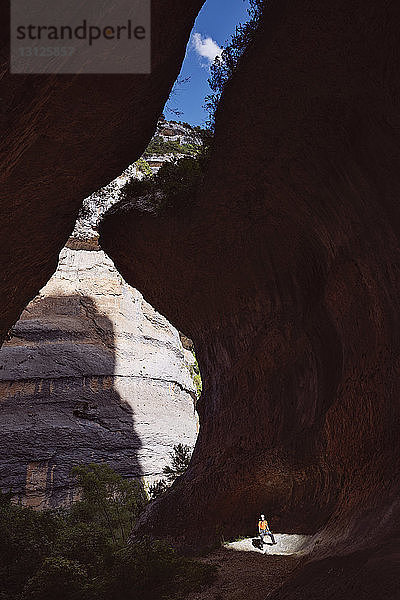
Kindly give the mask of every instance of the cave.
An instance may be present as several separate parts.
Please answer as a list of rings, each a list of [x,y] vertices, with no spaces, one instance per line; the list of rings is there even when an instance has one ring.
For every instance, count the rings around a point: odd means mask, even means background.
[[[176,204],[159,215],[141,212],[133,199],[108,211],[101,225],[100,243],[127,282],[136,287],[157,310],[194,341],[203,379],[203,393],[198,405],[200,432],[190,467],[165,496],[149,506],[132,534],[132,539],[145,534],[165,538],[186,553],[204,551],[238,533],[248,534],[261,505],[277,531],[311,536],[307,558],[273,596],[274,600],[374,598],[396,600],[400,587],[399,550],[400,508],[398,474],[399,404],[398,399],[400,342],[399,211],[400,172],[398,90],[400,7],[393,1],[272,2],[267,3],[259,29],[224,92],[216,114],[215,139],[204,182],[189,206]],[[73,180],[74,203],[60,221],[57,211],[33,215],[28,236],[37,249],[28,259],[20,250],[26,235],[20,225],[1,238],[7,251],[18,249],[16,267],[8,266],[4,327],[6,332],[38,285],[49,277],[56,253],[70,232],[82,190],[92,191],[103,176],[78,154],[70,166],[85,174]],[[181,3],[172,2],[182,21],[182,44],[168,56],[168,73],[153,72],[146,99],[160,78],[156,107],[138,102],[147,122],[138,139],[148,138],[162,100],[178,69],[192,21],[202,2]],[[98,139],[104,115],[99,109],[87,143],[98,160],[121,140],[114,119],[104,140]],[[35,197],[55,208],[53,186],[62,184],[63,175],[55,171],[49,177],[49,200],[37,193]],[[51,241],[42,244],[43,224],[56,221]],[[123,165],[128,149],[121,148],[109,175]],[[10,181],[14,190],[20,185],[32,200],[23,175]],[[79,122],[86,113],[69,90]],[[102,101],[100,81],[94,80],[93,98]],[[50,134],[40,142],[52,146]],[[23,133],[14,129],[16,143]],[[34,280],[27,272],[35,266]]]
[[[395,33],[400,15],[394,4],[360,3],[269,3],[258,34],[226,88],[216,114],[215,141],[204,183],[190,207],[177,205],[159,216],[140,213],[133,202],[112,208],[102,223],[100,242],[125,278],[142,290],[151,303],[194,340],[204,380],[204,391],[199,403],[200,433],[190,468],[164,499],[151,507],[135,533],[158,532],[189,551],[213,546],[222,533],[224,538],[251,531],[251,519],[263,505],[277,531],[313,534],[311,562],[279,592],[279,598],[312,598],[395,597],[400,581],[394,571],[399,519],[397,467],[398,461],[399,408],[396,393],[399,374],[399,164],[396,99],[398,79]]]

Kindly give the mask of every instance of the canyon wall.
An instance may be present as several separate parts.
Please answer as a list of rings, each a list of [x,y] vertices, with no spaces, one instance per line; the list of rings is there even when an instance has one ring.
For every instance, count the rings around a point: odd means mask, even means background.
[[[400,7],[394,2],[332,0],[328,3],[313,0],[306,2],[268,2],[262,25],[224,92],[216,117],[215,141],[203,185],[190,205],[184,203],[158,215],[140,213],[134,201],[111,209],[102,223],[100,242],[127,281],[139,288],[152,304],[193,339],[204,380],[203,394],[199,404],[201,431],[189,469],[164,497],[150,506],[135,532],[167,537],[188,550],[209,547],[223,537],[253,532],[260,511],[270,516],[274,531],[313,533],[311,560],[278,594],[279,600],[309,599],[398,598],[400,530],[399,475],[400,245],[400,123],[398,107]]]
[[[10,489],[24,504],[38,508],[53,507],[68,503],[74,498],[75,488],[69,472],[75,464],[105,462],[126,477],[140,477],[149,483],[159,477],[174,444],[181,443],[193,446],[197,435],[194,407],[195,391],[189,369],[194,356],[183,348],[177,331],[145,301],[140,293],[125,283],[111,262],[100,249],[82,250],[88,243],[73,238],[61,254],[57,271],[40,293],[26,308],[0,352],[0,418],[2,426],[0,441],[0,487],[6,491]]]
[[[9,30],[10,26],[9,1],[0,4],[1,37],[0,48],[0,124],[2,134],[0,144],[1,185],[0,232],[0,344],[27,304],[39,291],[56,269],[58,256],[72,231],[82,200],[116,177],[142,154],[154,131],[159,117],[180,70],[190,32],[204,0],[170,0],[166,2],[153,2],[151,25],[152,53],[152,69],[149,75],[122,74],[94,75],[75,74],[69,75],[14,75],[9,72]]]

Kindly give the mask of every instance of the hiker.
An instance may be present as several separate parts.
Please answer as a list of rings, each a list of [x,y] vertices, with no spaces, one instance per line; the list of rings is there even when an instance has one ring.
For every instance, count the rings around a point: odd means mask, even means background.
[[[268,523],[263,514],[262,513],[259,521],[258,524],[259,537],[260,536],[262,544],[267,543],[265,542],[264,541],[264,536],[269,535],[273,544],[277,544],[276,543],[274,536],[270,530],[269,527]]]

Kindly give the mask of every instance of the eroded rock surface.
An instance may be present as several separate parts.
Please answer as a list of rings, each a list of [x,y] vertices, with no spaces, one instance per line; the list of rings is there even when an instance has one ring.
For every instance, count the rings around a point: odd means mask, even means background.
[[[142,477],[150,482],[159,476],[169,457],[173,445],[179,442],[193,446],[197,435],[194,405],[195,392],[187,360],[188,354],[181,345],[179,333],[145,301],[140,293],[127,285],[103,252],[64,248],[56,273],[26,309],[12,331],[12,336],[0,351],[0,485],[3,490],[10,489],[28,505],[40,508],[68,503],[74,496],[74,485],[70,478],[70,471],[73,465],[91,462],[106,462],[126,477]],[[79,247],[79,240],[73,240],[75,248]]]
[[[398,563],[400,524],[398,438],[399,434],[400,280],[399,266],[400,122],[398,109],[400,8],[395,2],[268,2],[264,23],[226,90],[217,113],[215,143],[204,185],[190,207],[157,216],[142,213],[124,204],[123,211],[113,208],[103,222],[101,243],[125,278],[143,292],[152,304],[194,340],[205,389],[199,405],[201,428],[191,467],[164,498],[151,506],[137,531],[170,537],[186,548],[209,546],[224,537],[253,532],[260,510],[270,516],[273,529],[287,533],[315,533],[312,562],[281,590],[280,599],[396,598],[400,587]]]
[[[150,75],[10,75],[9,70],[9,3],[3,2],[0,8],[2,35],[0,48],[1,82],[0,107],[1,129],[0,159],[1,169],[0,255],[1,282],[0,287],[0,344],[27,304],[39,291],[55,271],[59,254],[72,230],[83,199],[115,178],[141,155],[150,139],[181,66],[190,32],[203,0],[170,0],[153,3],[151,28],[152,44],[152,70]]]

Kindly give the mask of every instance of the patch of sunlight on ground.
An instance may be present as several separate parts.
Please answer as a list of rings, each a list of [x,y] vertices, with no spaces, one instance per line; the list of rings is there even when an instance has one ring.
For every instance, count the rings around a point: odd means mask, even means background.
[[[224,547],[230,550],[239,551],[247,551],[273,555],[293,555],[306,553],[308,544],[312,537],[307,535],[287,534],[274,534],[276,544],[272,545],[270,538],[266,537],[263,547],[261,549],[261,542],[259,537],[248,538],[237,541],[224,544]]]

